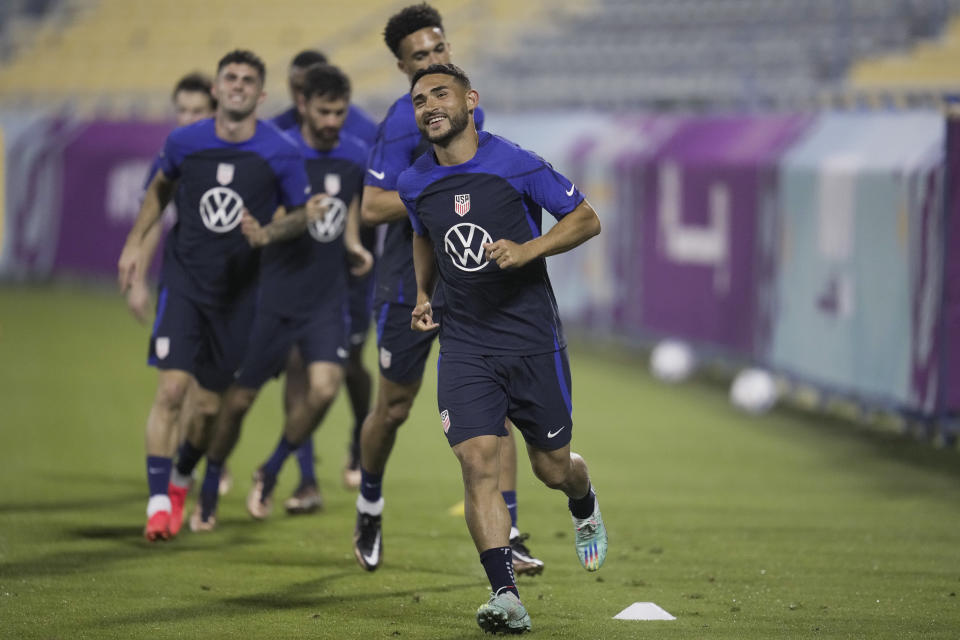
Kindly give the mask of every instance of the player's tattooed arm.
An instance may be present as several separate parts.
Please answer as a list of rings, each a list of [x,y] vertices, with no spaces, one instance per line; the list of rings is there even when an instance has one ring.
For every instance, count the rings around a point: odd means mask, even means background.
[[[411,328],[416,331],[427,332],[437,329],[439,325],[432,319],[432,307],[430,301],[437,281],[437,267],[433,244],[429,237],[413,233],[413,259],[416,277],[417,289],[417,296],[416,305],[412,313]]]
[[[534,259],[563,253],[572,249],[594,236],[600,233],[601,227],[599,219],[595,211],[587,201],[583,200],[574,210],[563,217],[545,234],[522,244],[503,239],[483,245],[487,259],[495,261],[501,269],[522,267]]]
[[[359,227],[360,207],[358,197],[354,197],[349,206],[344,233],[344,243],[347,253],[347,258],[350,265],[350,273],[356,277],[360,277],[369,272],[373,265],[373,257],[363,245],[360,239]]]
[[[241,222],[241,231],[252,248],[258,248],[273,243],[293,238],[303,233],[306,229],[308,217],[306,208],[302,206],[291,210],[282,215],[275,215],[270,223],[266,225],[262,225],[250,214],[248,210],[244,209]]]
[[[361,217],[363,224],[371,226],[405,219],[408,214],[405,206],[399,196],[398,191],[390,191],[371,185],[366,185],[363,191]]]
[[[176,185],[176,181],[167,179],[162,172],[158,172],[146,190],[136,221],[127,238],[118,262],[118,282],[121,292],[126,293],[134,283],[145,281],[147,267],[154,251],[150,247],[150,242],[154,240],[153,249],[156,245],[155,241],[159,239],[159,229],[154,230],[158,225],[164,209],[172,198]],[[151,233],[156,234],[151,241]]]

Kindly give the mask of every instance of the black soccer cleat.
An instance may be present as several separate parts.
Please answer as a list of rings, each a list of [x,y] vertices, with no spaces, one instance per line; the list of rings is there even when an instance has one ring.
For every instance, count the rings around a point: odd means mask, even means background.
[[[353,547],[355,556],[359,564],[367,571],[374,571],[379,565],[382,558],[382,535],[381,531],[382,515],[372,516],[358,511],[354,537],[354,543]]]
[[[529,538],[529,534],[522,534],[510,539],[510,545],[512,552],[512,556],[514,571],[515,575],[522,575],[535,576],[541,574],[544,568],[544,564],[541,560],[534,557],[526,546],[525,541]]]

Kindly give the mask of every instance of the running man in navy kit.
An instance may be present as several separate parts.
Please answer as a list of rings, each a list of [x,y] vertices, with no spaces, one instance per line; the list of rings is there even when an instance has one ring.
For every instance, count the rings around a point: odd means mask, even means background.
[[[360,429],[369,411],[372,392],[372,378],[361,356],[368,335],[372,313],[374,276],[372,271],[362,277],[348,276],[350,307],[350,342],[348,359],[344,364],[344,383],[354,419],[350,434],[347,457],[343,470],[343,483],[347,488],[356,489],[360,481]],[[307,69],[316,64],[327,64],[327,57],[319,50],[307,49],[296,54],[290,63],[288,71],[288,85],[293,105],[270,121],[284,131],[298,127],[302,122],[298,107],[303,91]],[[293,495],[284,502],[285,509],[291,514],[308,513],[316,509],[320,499],[314,471],[313,441],[311,437],[295,453],[300,471],[301,480]],[[342,132],[355,137],[372,146],[376,136],[377,123],[362,109],[351,101]],[[295,402],[298,391],[308,383],[300,374],[303,369],[302,360],[294,349],[284,377],[284,402]],[[376,244],[376,228],[360,227],[362,245],[372,254]]]
[[[265,66],[255,54],[237,49],[220,59],[215,84],[218,105],[216,116],[176,130],[167,138],[159,172],[151,184],[118,262],[120,289],[125,292],[136,275],[146,268],[142,242],[175,192],[179,217],[165,244],[161,290],[150,349],[159,370],[158,386],[147,424],[146,443],[149,492],[145,537],[151,541],[167,539],[178,532],[182,522],[182,500],[174,506],[169,489],[173,453],[177,445],[177,422],[188,386],[194,379],[197,384],[195,420],[187,440],[200,459],[223,392],[229,385],[244,353],[251,325],[260,256],[240,231],[241,220],[245,213],[268,226],[267,241],[279,241],[304,232],[307,220],[304,206],[310,191],[302,157],[294,144],[271,125],[256,120],[256,108],[264,98]],[[288,209],[285,218],[268,225],[280,204]]]
[[[254,485],[246,504],[253,518],[266,519],[272,507],[271,494],[284,459],[306,441],[321,421],[340,388],[348,346],[347,287],[348,260],[356,275],[362,275],[372,267],[372,257],[359,242],[359,204],[367,149],[361,140],[340,132],[350,98],[350,82],[338,68],[318,64],[307,71],[301,105],[303,125],[286,132],[296,142],[303,157],[314,195],[307,204],[308,210],[322,212],[302,236],[263,248],[256,315],[246,355],[230,388],[225,393],[213,443],[208,453],[207,472],[201,491],[200,502],[189,520],[192,531],[208,531],[214,528],[219,469],[238,439],[242,422],[264,383],[281,372],[292,348],[297,347],[305,367],[306,386],[298,391],[294,402],[286,404],[283,434],[274,452],[255,474]],[[263,243],[264,228],[253,218],[245,218],[243,231],[255,246]]]
[[[518,597],[508,543],[509,517],[498,490],[498,459],[506,417],[523,433],[534,474],[547,486],[564,492],[574,521],[578,557],[588,571],[598,570],[606,556],[607,536],[584,460],[569,449],[572,429],[571,382],[562,328],[544,257],[570,250],[601,232],[597,214],[574,185],[541,158],[500,137],[476,130],[471,116],[480,98],[463,72],[453,65],[433,65],[413,76],[411,92],[417,124],[434,147],[399,177],[398,190],[409,212],[414,231],[413,252],[417,283],[417,304],[412,314],[412,328],[425,332],[440,330],[440,360],[438,370],[438,404],[443,431],[460,463],[465,490],[466,521],[494,593],[477,611],[477,623],[487,632],[522,632],[530,629],[530,618]],[[439,326],[434,320],[430,301],[439,275],[447,301]],[[557,224],[541,236],[542,207],[557,218]]]
[[[415,302],[416,286],[411,253],[412,231],[405,208],[396,191],[396,178],[430,147],[417,127],[409,94],[404,94],[391,107],[380,128],[368,165],[362,208],[364,222],[369,225],[389,223],[382,253],[378,262],[374,310],[377,315],[380,379],[374,406],[364,423],[361,438],[361,482],[354,538],[354,553],[360,565],[371,572],[378,567],[383,554],[382,515],[384,504],[382,493],[383,476],[399,427],[405,422],[421,384],[424,369],[435,335],[416,334],[409,329],[409,318]],[[408,6],[390,18],[384,32],[385,43],[397,59],[397,66],[410,80],[414,73],[434,63],[449,63],[450,46],[445,37],[439,12],[426,4]],[[516,526],[517,510],[516,487],[516,449],[511,429],[502,448],[500,488],[512,519],[511,542],[516,573],[535,575],[543,571],[543,562],[532,556]],[[479,107],[473,115],[478,129],[483,127],[483,114]]]

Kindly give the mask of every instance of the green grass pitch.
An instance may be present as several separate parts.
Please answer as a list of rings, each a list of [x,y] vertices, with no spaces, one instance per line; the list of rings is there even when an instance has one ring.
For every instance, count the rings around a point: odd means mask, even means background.
[[[328,506],[318,515],[289,517],[278,510],[268,522],[253,522],[243,507],[251,470],[267,456],[280,434],[279,386],[273,382],[262,392],[231,463],[237,486],[222,500],[218,531],[203,536],[185,531],[172,543],[149,545],[141,538],[146,501],[142,429],[156,378],[145,362],[147,329],[132,322],[117,295],[102,290],[6,287],[0,297],[0,638],[479,638],[473,612],[487,597],[486,580],[462,519],[447,512],[463,495],[457,464],[442,435],[431,367],[413,414],[401,431],[385,481],[384,565],[374,574],[362,572],[350,552],[355,498],[338,484],[348,434],[348,409],[342,395],[317,436],[318,473]],[[650,379],[643,360],[597,353],[579,342],[571,351],[575,416],[574,447],[589,463],[610,535],[610,552],[600,573],[588,574],[577,564],[564,498],[538,484],[524,463],[519,476],[520,529],[531,534],[530,547],[546,564],[544,575],[518,583],[538,638],[960,638],[960,469],[956,454],[830,419],[781,410],[757,419],[733,412],[720,385],[698,382],[669,388]],[[653,601],[677,617],[674,622],[617,621],[612,616],[637,601]],[[290,460],[276,492],[281,500],[292,490],[297,475]]]

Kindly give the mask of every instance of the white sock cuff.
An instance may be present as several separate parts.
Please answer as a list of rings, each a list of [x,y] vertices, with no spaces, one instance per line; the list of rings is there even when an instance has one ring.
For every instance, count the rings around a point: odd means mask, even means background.
[[[156,513],[162,511],[171,511],[171,503],[168,495],[164,494],[158,494],[150,497],[147,507],[147,518],[151,517]]]
[[[520,532],[517,527],[511,526],[509,534],[509,539],[512,540],[520,536]]]
[[[357,510],[361,513],[373,516],[378,516],[382,514],[385,502],[382,496],[375,502],[371,502],[363,497],[362,494],[358,494],[356,505]]]

